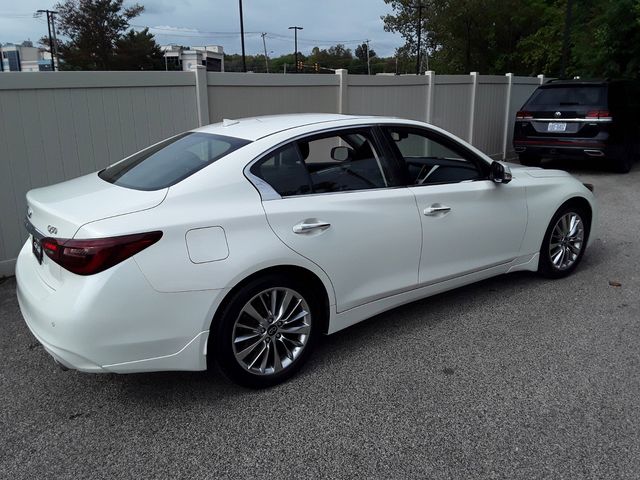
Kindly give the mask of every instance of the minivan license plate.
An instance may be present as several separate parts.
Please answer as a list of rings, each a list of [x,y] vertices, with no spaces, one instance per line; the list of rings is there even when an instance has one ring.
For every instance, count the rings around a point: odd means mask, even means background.
[[[551,132],[564,132],[566,129],[567,124],[564,122],[550,122],[548,125],[548,131]]]
[[[39,264],[42,264],[43,258],[43,252],[42,245],[40,241],[34,237],[32,237],[32,250]]]

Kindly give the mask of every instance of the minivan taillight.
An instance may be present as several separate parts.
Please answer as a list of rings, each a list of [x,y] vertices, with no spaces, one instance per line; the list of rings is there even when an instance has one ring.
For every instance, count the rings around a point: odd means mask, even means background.
[[[611,115],[609,111],[607,110],[593,110],[595,111],[590,111],[586,114],[586,118],[608,119],[610,120],[611,119]]]
[[[94,239],[64,239],[47,237],[40,240],[43,250],[49,258],[64,268],[78,275],[92,275],[103,271],[117,264],[138,253],[158,241],[162,236],[162,231]]]
[[[526,111],[518,111],[516,114],[516,118],[519,119],[532,119],[533,117],[533,113]]]

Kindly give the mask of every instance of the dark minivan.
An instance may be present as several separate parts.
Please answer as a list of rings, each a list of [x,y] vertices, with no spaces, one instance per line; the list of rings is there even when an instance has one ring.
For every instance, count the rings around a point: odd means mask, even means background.
[[[516,115],[513,144],[522,164],[530,166],[538,166],[543,158],[580,159],[592,157],[600,158],[618,172],[625,173],[630,170],[640,150],[640,83],[624,80],[584,81],[580,80],[554,80],[538,87]]]

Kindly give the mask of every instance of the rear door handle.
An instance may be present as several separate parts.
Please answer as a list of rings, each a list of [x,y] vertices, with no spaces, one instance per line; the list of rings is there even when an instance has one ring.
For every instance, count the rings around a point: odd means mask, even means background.
[[[293,232],[297,234],[302,234],[307,233],[318,230],[325,230],[329,228],[332,224],[325,222],[319,222],[307,223],[303,222],[298,224],[293,227]]]
[[[423,214],[426,216],[436,216],[440,214],[444,214],[448,213],[451,209],[450,207],[436,203],[424,209]]]

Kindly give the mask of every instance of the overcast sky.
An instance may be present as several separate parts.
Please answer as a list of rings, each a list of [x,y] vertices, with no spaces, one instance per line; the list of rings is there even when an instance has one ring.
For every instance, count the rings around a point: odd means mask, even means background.
[[[337,43],[343,43],[354,50],[357,44],[367,39],[371,40],[370,47],[381,56],[392,56],[396,47],[403,44],[401,36],[384,32],[380,16],[391,10],[382,0],[243,0],[246,47],[247,54],[262,53],[263,47],[260,32],[267,32],[266,42],[269,55],[276,56],[293,51],[293,31],[287,29],[294,24],[305,28],[298,33],[299,50],[306,54],[315,46],[326,48]],[[184,45],[201,45],[205,44],[222,45],[226,53],[240,53],[238,0],[145,0],[137,2],[145,6],[145,12],[131,22],[136,27],[149,26],[160,44],[176,43]],[[55,0],[22,0],[15,2],[0,0],[0,42],[20,42],[26,39],[36,40],[47,33],[46,18],[33,18],[33,13],[38,9],[54,8]]]

